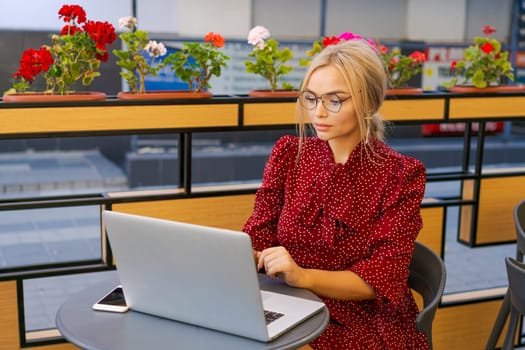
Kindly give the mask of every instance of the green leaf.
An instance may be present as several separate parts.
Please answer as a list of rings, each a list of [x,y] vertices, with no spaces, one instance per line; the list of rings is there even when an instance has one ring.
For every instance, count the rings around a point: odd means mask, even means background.
[[[487,83],[485,80],[485,76],[482,71],[477,70],[475,73],[472,77],[472,82],[474,86],[479,88],[483,88],[487,87],[488,84]]]
[[[282,83],[282,88],[286,90],[294,90],[295,88],[292,84],[285,82]]]
[[[457,83],[457,78],[453,77],[455,78],[453,78],[449,81],[447,82],[443,82],[442,85],[446,88],[450,88],[456,85]]]

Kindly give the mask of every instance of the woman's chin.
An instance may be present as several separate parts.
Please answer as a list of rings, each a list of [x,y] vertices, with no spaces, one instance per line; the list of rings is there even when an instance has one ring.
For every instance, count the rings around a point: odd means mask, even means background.
[[[324,141],[328,141],[330,138],[327,133],[320,132],[316,132],[316,136],[320,139]]]

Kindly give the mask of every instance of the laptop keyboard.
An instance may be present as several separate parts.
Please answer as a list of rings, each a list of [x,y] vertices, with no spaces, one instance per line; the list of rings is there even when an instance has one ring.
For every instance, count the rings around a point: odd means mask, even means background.
[[[266,324],[269,324],[274,321],[283,316],[284,316],[284,314],[276,312],[265,310],[264,311],[266,322]]]

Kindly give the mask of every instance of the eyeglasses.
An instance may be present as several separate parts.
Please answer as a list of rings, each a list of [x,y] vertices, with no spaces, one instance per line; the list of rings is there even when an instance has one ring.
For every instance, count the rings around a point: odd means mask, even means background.
[[[318,101],[320,101],[325,109],[333,113],[338,113],[341,109],[344,102],[351,98],[351,96],[344,98],[339,97],[337,93],[323,94],[325,95],[318,96],[312,92],[308,91],[302,91],[299,97],[299,100],[301,104],[305,109],[312,110],[316,108],[318,104]]]

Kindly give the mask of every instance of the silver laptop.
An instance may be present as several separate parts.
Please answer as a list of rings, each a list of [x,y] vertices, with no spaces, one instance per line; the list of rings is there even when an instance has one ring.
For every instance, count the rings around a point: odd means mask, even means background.
[[[325,305],[321,302],[260,290],[249,236],[245,233],[109,211],[103,211],[103,218],[127,304],[132,309],[142,312],[262,341],[272,340],[322,309]]]

